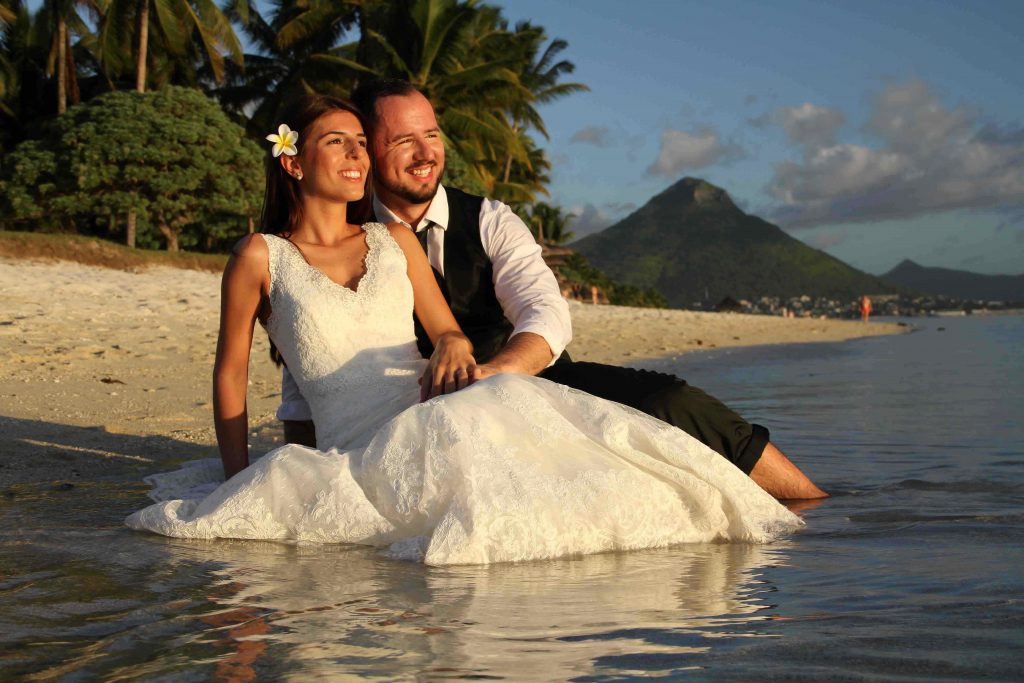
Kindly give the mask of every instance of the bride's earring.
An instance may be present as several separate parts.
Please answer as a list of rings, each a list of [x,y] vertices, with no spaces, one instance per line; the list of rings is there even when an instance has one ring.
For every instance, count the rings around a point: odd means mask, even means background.
[[[301,181],[303,178],[303,174],[300,169],[299,172],[298,170],[294,175],[294,176],[297,181]]]

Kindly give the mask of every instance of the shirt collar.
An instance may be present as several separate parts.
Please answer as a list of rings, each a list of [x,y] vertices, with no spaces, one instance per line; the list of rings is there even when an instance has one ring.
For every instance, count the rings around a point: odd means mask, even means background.
[[[440,183],[436,193],[418,226],[417,233],[431,226],[437,226],[446,231],[448,225],[450,212],[445,189]],[[399,217],[379,200],[378,195],[373,196],[373,210],[378,220],[385,222],[397,222],[411,229],[411,225]]]

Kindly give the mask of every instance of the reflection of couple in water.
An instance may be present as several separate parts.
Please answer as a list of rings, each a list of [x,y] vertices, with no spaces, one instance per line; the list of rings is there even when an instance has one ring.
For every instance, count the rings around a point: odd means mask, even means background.
[[[748,423],[718,401],[673,376],[570,360],[563,351],[571,336],[568,310],[530,232],[506,205],[439,185],[444,166],[444,146],[432,105],[406,82],[372,82],[353,94],[358,109],[339,99],[306,95],[286,109],[268,168],[262,232],[240,241],[224,274],[221,325],[214,384],[215,423],[227,481],[210,494],[209,468],[193,467],[152,478],[158,503],[129,517],[130,526],[175,536],[310,540],[389,546],[389,554],[443,564],[521,560],[716,539],[765,540],[800,523],[773,498],[813,498],[825,495],[768,441],[767,429]],[[253,326],[258,319],[265,327],[286,365],[281,410],[289,443],[249,466],[245,393]],[[371,210],[379,222],[364,222]]]
[[[773,568],[788,563],[786,541],[767,546],[739,543],[694,544],[682,552],[661,549],[640,553],[608,553],[570,560],[482,566],[448,567],[441,571],[410,571],[404,563],[383,562],[366,551],[327,552],[275,543],[227,542],[219,545],[203,620],[226,653],[216,658],[218,678],[275,678],[278,671],[293,677],[337,676],[339,669],[356,676],[404,679],[440,665],[448,678],[503,676],[514,670],[516,680],[570,680],[629,669],[640,658],[662,675],[679,666],[681,656],[688,666],[700,667],[701,653],[728,659],[736,638],[772,637],[770,622],[780,595]],[[209,547],[175,543],[167,551],[179,576],[192,564],[209,567]]]

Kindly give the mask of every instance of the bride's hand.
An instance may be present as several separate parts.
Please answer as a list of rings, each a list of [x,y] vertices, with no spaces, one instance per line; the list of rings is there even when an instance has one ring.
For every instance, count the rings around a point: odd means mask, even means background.
[[[469,385],[476,366],[475,360],[472,354],[472,344],[464,334],[451,332],[444,334],[437,340],[434,351],[420,380],[420,400],[424,401],[439,395],[452,393]]]

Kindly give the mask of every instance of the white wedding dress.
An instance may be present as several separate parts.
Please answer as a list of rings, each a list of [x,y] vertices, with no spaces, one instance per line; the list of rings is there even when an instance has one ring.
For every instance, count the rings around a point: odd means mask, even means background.
[[[494,376],[459,392],[418,404],[418,378],[426,364],[417,351],[412,318],[413,296],[402,251],[382,224],[367,224],[365,274],[354,291],[336,283],[308,263],[292,243],[268,234],[271,316],[266,327],[312,409],[319,451],[291,444],[277,448],[225,483],[219,461],[198,461],[178,471],[149,477],[156,503],[127,517],[128,526],[174,537],[263,539],[386,546],[388,555],[437,565],[517,561],[718,540],[765,542],[800,525],[801,521],[722,457],[683,432],[632,409],[542,379],[519,375]]]

